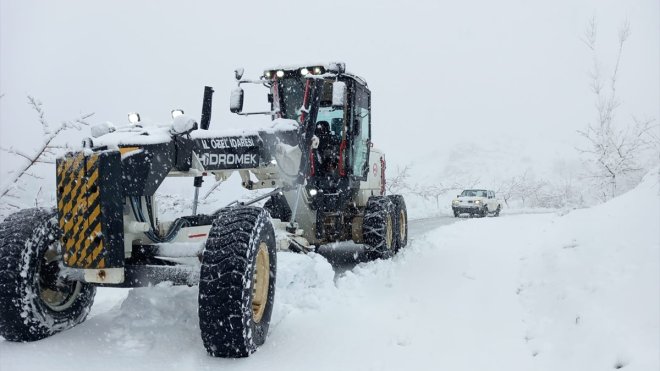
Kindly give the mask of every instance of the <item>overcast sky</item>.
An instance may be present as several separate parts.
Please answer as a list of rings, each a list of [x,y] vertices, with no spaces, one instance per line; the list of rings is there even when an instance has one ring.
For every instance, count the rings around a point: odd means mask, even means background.
[[[229,113],[228,103],[235,67],[244,66],[247,76],[256,76],[270,65],[305,63],[311,61],[346,61],[348,70],[365,77],[372,91],[374,143],[386,151],[391,162],[405,163],[467,143],[485,148],[506,150],[544,159],[573,156],[579,130],[594,117],[593,98],[587,86],[592,57],[579,39],[592,15],[598,17],[600,57],[604,72],[612,68],[619,24],[629,19],[632,32],[621,62],[619,93],[623,104],[618,117],[660,117],[659,2],[655,0],[619,1],[606,0],[500,1],[340,1],[328,2],[290,1],[62,1],[0,0],[0,111],[0,145],[6,147],[41,140],[36,117],[25,102],[27,93],[40,99],[53,125],[86,112],[95,112],[92,122],[108,121],[123,124],[129,111],[139,111],[146,120],[168,121],[170,109],[179,108],[199,117],[204,84],[216,89],[212,128],[240,127],[245,121]],[[3,173],[15,165],[7,154],[1,154],[0,169]]]

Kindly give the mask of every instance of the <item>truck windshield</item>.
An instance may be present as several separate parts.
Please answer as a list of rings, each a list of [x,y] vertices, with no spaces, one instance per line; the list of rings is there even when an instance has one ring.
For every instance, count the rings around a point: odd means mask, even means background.
[[[277,81],[280,88],[280,93],[282,97],[281,101],[282,107],[282,113],[285,118],[297,120],[303,103],[305,84],[304,78],[284,78]]]
[[[464,190],[461,194],[461,196],[466,197],[486,197],[486,191],[484,190]]]
[[[344,123],[344,109],[334,109],[330,107],[320,107],[318,112],[317,119],[317,123],[323,121],[328,122],[329,126],[330,133],[335,140],[341,140],[343,131]]]

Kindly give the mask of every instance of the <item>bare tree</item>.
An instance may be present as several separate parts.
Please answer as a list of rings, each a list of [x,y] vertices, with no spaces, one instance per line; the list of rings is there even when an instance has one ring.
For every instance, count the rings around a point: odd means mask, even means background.
[[[22,149],[13,147],[0,149],[21,159],[23,163],[18,170],[12,172],[4,187],[0,191],[0,198],[2,201],[2,209],[19,209],[18,202],[19,197],[14,191],[26,191],[21,181],[26,177],[37,180],[42,180],[43,178],[33,171],[34,166],[40,164],[53,164],[56,156],[69,147],[55,144],[55,140],[59,134],[68,129],[74,129],[81,130],[82,126],[90,125],[85,120],[92,116],[94,113],[84,114],[73,120],[62,122],[57,129],[53,129],[46,119],[46,115],[41,102],[33,97],[28,95],[28,103],[37,114],[43,133],[43,140],[37,149],[31,152],[27,152]],[[34,202],[38,205],[38,200]]]
[[[447,187],[440,184],[435,185],[423,185],[425,186],[416,185],[411,192],[427,200],[431,199],[435,200],[436,208],[440,208],[439,200],[441,196],[445,194],[449,191],[456,188],[452,186]]]
[[[569,170],[561,169],[559,179],[551,184],[551,183],[548,184],[554,199],[554,207],[566,207],[570,206],[575,207],[584,205],[584,199],[582,191],[583,188],[576,178],[574,173]]]
[[[463,180],[455,180],[452,182],[442,183],[440,182],[432,184],[416,184],[408,188],[411,193],[421,197],[426,200],[435,200],[436,206],[439,210],[440,206],[440,197],[452,190],[461,189],[467,189],[475,187],[480,182],[480,178],[471,178]]]
[[[538,201],[543,188],[547,186],[548,182],[544,180],[538,180],[532,175],[527,171],[523,175],[518,178],[518,189],[515,194],[522,202],[522,207],[528,206],[527,201],[531,199]]]
[[[388,194],[395,194],[410,188],[410,186],[408,183],[410,175],[409,172],[411,168],[411,164],[409,164],[402,168],[397,166],[397,170],[393,177],[387,178],[385,187]]]
[[[620,27],[618,35],[618,47],[615,63],[611,73],[607,78],[603,78],[596,50],[597,29],[596,20],[592,19],[587,27],[583,41],[592,53],[593,65],[590,77],[590,87],[595,97],[596,102],[597,120],[585,129],[577,132],[587,141],[586,145],[577,150],[585,155],[590,166],[590,172],[589,177],[596,180],[602,192],[602,198],[606,200],[617,194],[617,185],[621,178],[630,174],[644,170],[639,161],[642,153],[652,146],[657,139],[653,132],[656,127],[654,119],[640,120],[633,119],[633,123],[621,129],[616,126],[614,121],[616,111],[621,103],[617,95],[617,82],[622,54],[624,46],[630,35],[630,26],[627,21]]]
[[[537,182],[530,173],[528,169],[520,175],[513,176],[497,183],[496,194],[504,200],[505,204],[509,207],[509,201],[513,199],[520,199],[524,207],[527,200],[538,192],[542,186],[542,183]]]
[[[519,177],[513,176],[502,181],[498,183],[497,187],[495,191],[497,195],[503,199],[507,207],[509,207],[509,201],[520,192],[520,182]]]

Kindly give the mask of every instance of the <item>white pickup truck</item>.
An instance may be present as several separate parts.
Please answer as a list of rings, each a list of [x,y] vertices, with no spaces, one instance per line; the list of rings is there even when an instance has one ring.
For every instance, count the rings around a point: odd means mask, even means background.
[[[476,189],[469,189],[464,191],[452,201],[452,209],[455,217],[459,217],[462,214],[466,213],[472,216],[477,215],[484,217],[490,214],[498,217],[502,207],[500,200],[496,197],[495,192],[490,190]]]

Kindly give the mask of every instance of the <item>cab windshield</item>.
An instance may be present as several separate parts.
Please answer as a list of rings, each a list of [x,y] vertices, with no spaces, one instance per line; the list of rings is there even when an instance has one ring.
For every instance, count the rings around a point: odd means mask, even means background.
[[[484,190],[465,190],[461,193],[461,197],[487,197],[486,195],[486,191]]]
[[[341,140],[343,132],[344,124],[344,109],[334,109],[331,107],[320,107],[318,113],[316,122],[319,123],[324,122],[328,123],[329,134],[332,136],[333,140]]]
[[[281,102],[281,112],[284,118],[296,120],[298,119],[303,102],[305,87],[305,79],[301,78],[285,78],[278,80],[279,90],[282,97]]]
[[[332,107],[332,97],[333,81],[325,80],[323,86],[323,90],[321,94],[320,105],[317,116],[316,122],[328,122],[329,133],[332,135],[333,140],[337,141],[341,139],[344,126],[344,111],[342,108]]]

